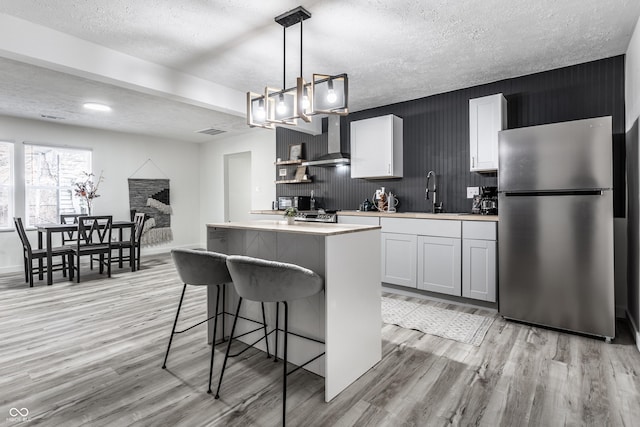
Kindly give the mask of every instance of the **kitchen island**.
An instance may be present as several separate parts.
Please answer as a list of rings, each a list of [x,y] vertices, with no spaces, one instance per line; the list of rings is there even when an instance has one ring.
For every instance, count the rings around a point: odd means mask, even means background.
[[[288,360],[298,366],[325,350],[325,355],[304,368],[325,378],[325,400],[329,401],[377,363],[381,355],[380,226],[341,224],[296,223],[290,226],[283,221],[270,220],[207,224],[207,249],[216,252],[241,255],[296,264],[311,269],[324,278],[325,291],[310,298],[293,301],[289,307],[289,331],[324,341],[325,346],[292,336],[289,340]],[[257,320],[262,318],[259,304],[247,301],[240,315]],[[275,327],[275,304],[266,304],[268,331]],[[225,301],[225,311],[232,312],[238,297],[232,289]],[[254,323],[238,321],[237,335],[256,328]],[[215,295],[211,289],[208,295],[208,311],[210,316],[214,313]],[[255,341],[261,332],[244,337],[248,343]],[[275,343],[275,339],[272,333],[269,344],[272,353]],[[225,334],[229,334],[230,326],[228,321]],[[282,338],[278,352],[282,354]],[[261,342],[257,348],[266,349]]]

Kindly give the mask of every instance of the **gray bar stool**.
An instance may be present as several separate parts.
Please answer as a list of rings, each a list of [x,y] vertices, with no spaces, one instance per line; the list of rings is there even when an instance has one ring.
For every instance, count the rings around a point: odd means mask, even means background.
[[[285,425],[286,415],[286,395],[287,375],[307,365],[322,356],[324,352],[295,368],[291,372],[287,372],[287,362],[288,328],[288,301],[305,298],[315,295],[324,289],[324,283],[322,278],[311,270],[292,264],[264,260],[243,256],[229,256],[226,262],[236,291],[240,297],[238,303],[224,360],[215,397],[218,400],[222,381],[228,358],[236,356],[245,351],[248,347],[240,353],[230,355],[231,342],[236,326],[239,313],[243,299],[259,302],[275,302],[278,310],[280,302],[284,304],[283,398],[282,417],[282,424]],[[273,353],[277,362],[277,354],[278,320],[276,316],[276,348]],[[321,341],[295,334],[299,337],[322,343]]]
[[[162,368],[166,370],[166,363],[174,335],[185,332],[214,318],[214,322],[209,375],[208,393],[211,393],[212,372],[214,361],[215,340],[217,332],[218,317],[222,314],[222,325],[223,337],[222,342],[224,342],[224,314],[231,314],[224,311],[225,285],[232,281],[226,263],[227,255],[200,250],[182,249],[173,249],[171,252],[179,277],[184,284]],[[180,331],[176,331],[177,322],[187,285],[202,286],[216,286],[216,306],[214,315],[198,323]],[[263,304],[262,308],[263,316],[262,326],[252,331],[263,329],[266,338],[267,334]],[[221,286],[223,293],[222,311],[219,311]],[[269,357],[269,350],[267,346],[267,354]]]

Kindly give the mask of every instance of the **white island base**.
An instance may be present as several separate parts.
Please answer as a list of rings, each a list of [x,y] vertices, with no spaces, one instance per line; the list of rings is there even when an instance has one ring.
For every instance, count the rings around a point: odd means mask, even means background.
[[[241,255],[296,264],[311,269],[325,279],[325,291],[310,298],[294,301],[289,304],[289,331],[324,341],[325,346],[292,336],[289,337],[288,361],[299,366],[323,351],[325,355],[304,368],[325,378],[325,401],[329,401],[381,360],[381,326],[380,227],[359,225],[299,223],[287,225],[278,221],[253,221],[249,222],[207,224],[207,249],[216,252]],[[241,315],[256,320],[263,319],[259,303],[245,301]],[[224,310],[233,313],[237,304],[237,294],[229,285]],[[275,327],[275,303],[266,303],[268,331]],[[256,324],[239,320],[235,335],[257,328]],[[209,317],[215,312],[215,289],[209,289],[208,300]],[[263,334],[261,330],[242,338],[243,342],[252,343]],[[283,333],[280,333],[278,355],[282,356]],[[269,343],[272,354],[276,337],[271,333]],[[225,336],[230,333],[231,322],[227,316]],[[283,310],[280,310],[279,328],[283,329]],[[265,350],[264,341],[255,347]]]

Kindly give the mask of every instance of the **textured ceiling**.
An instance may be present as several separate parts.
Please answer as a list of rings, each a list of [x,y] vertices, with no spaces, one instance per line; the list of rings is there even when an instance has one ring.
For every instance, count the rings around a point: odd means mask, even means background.
[[[277,15],[301,4],[314,15],[304,23],[304,74],[308,79],[313,72],[331,74],[345,72],[349,74],[351,111],[359,110],[616,55],[624,53],[640,13],[640,2],[636,0],[485,0],[481,1],[439,0],[378,1],[352,0],[267,1],[229,0],[218,1],[184,0],[173,2],[162,0],[93,0],[52,2],[48,0],[1,0],[0,12],[42,25],[106,47],[239,90],[261,92],[265,86],[282,87],[282,28],[272,20]],[[121,100],[131,118],[130,129],[113,127],[118,130],[147,133],[173,122],[178,136],[187,128],[217,125],[231,130],[238,129],[238,118],[201,108],[130,92],[116,87],[80,79],[80,88],[70,91],[75,84],[60,74],[37,69],[30,71],[11,61],[0,61],[1,91],[11,94],[11,105],[0,101],[0,113],[12,115],[10,109],[40,112],[55,115],[61,109],[69,114],[68,122],[99,127],[77,109],[78,99],[83,99],[94,90],[101,96]],[[287,86],[293,85],[299,66],[299,25],[287,29]],[[200,126],[202,114],[212,114],[208,124]],[[28,90],[35,86],[47,93],[36,96]],[[11,90],[13,78],[21,90]],[[178,120],[168,120],[173,110]],[[47,83],[43,89],[33,81]],[[179,139],[194,140],[193,135]]]
[[[5,115],[52,121],[58,123],[149,135],[191,142],[203,142],[211,140],[211,136],[195,132],[207,128],[214,128],[228,132],[247,131],[245,117],[234,116],[180,102],[164,99],[134,91],[11,60],[0,58],[0,115]],[[84,109],[81,104],[88,101],[98,102],[110,105],[114,111],[107,113],[95,112]],[[41,114],[58,118],[42,118]]]

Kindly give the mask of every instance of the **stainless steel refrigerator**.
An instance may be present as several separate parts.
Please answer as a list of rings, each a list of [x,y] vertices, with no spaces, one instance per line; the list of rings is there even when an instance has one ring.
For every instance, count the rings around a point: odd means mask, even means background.
[[[499,135],[499,171],[498,175],[499,225],[499,313],[506,318],[603,337],[610,339],[615,336],[614,265],[612,173],[612,132],[611,117],[598,118],[501,131]]]

